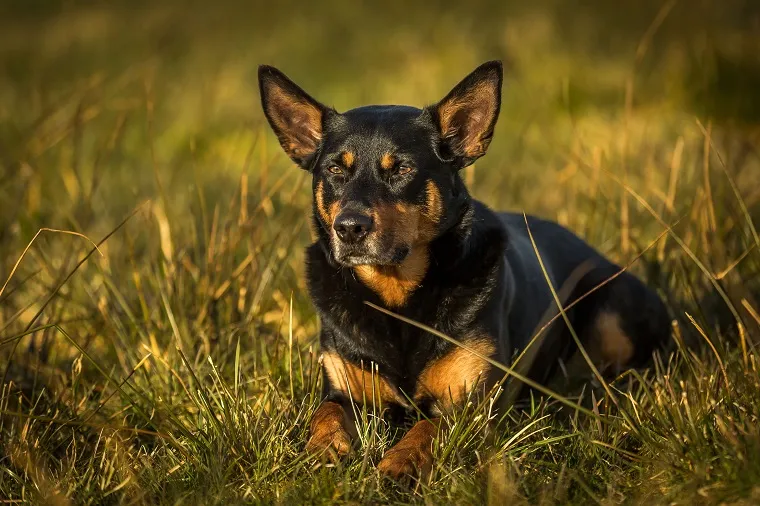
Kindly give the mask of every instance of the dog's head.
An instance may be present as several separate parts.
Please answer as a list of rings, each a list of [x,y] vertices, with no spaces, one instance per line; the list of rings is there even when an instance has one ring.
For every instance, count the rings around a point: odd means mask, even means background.
[[[466,195],[458,171],[485,154],[493,133],[500,107],[502,75],[501,62],[493,61],[480,66],[462,81],[441,102],[421,109],[404,106],[366,106],[340,113],[319,103],[277,69],[267,66],[259,67],[259,82],[264,112],[282,147],[294,162],[312,173],[315,214],[336,260],[346,266],[372,265],[387,266],[400,265],[417,248],[423,248],[457,218],[455,209]]]

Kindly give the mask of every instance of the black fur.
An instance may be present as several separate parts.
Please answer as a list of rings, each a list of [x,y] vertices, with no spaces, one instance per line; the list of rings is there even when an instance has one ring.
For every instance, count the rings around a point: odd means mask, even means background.
[[[351,209],[369,213],[383,205],[425,206],[429,180],[440,194],[441,215],[434,222],[434,237],[422,246],[427,248],[429,261],[423,277],[401,306],[390,309],[460,340],[475,334],[491,337],[496,349],[494,359],[506,364],[527,345],[547,309],[556,307],[527,233],[523,215],[494,212],[470,196],[458,171],[484,153],[493,132],[500,105],[502,73],[500,62],[488,62],[472,73],[439,104],[421,109],[403,106],[370,106],[339,113],[314,101],[278,71],[266,66],[260,69],[262,96],[267,117],[281,140],[286,136],[279,129],[302,103],[315,103],[321,114],[319,123],[295,126],[303,131],[316,132],[319,147],[305,155],[302,149],[294,160],[312,173],[314,194],[321,191],[322,210],[315,199],[313,219],[318,238],[307,250],[307,274],[309,291],[320,318],[322,351],[332,351],[351,364],[376,364],[383,378],[411,397],[420,373],[431,361],[452,351],[452,344],[365,305],[365,300],[386,307],[385,301],[358,276],[355,267],[364,264],[400,265],[410,252],[381,240],[349,248],[336,239],[323,210],[337,201],[337,210]],[[644,365],[654,349],[670,338],[668,313],[659,297],[632,275],[625,272],[575,305],[568,313],[578,335],[588,342],[594,320],[603,310],[620,316],[622,330],[633,342],[634,352],[626,366]],[[575,286],[565,304],[569,304],[621,270],[568,230],[540,218],[528,217],[528,223],[554,286],[558,290],[580,264],[590,261],[591,268]],[[568,360],[576,348],[561,319],[553,325],[530,371],[530,376],[544,382],[557,373],[558,359]],[[293,103],[279,108],[267,104],[268,88],[283,85],[285,94],[292,94]],[[350,400],[325,377],[323,398],[346,404]],[[466,103],[452,113],[449,131],[442,131],[442,107],[460,107],[458,100]],[[394,168],[389,170],[377,165],[385,153],[393,153]],[[343,165],[341,154],[349,151],[355,159],[351,167]],[[429,413],[435,400],[424,398],[418,406]],[[493,114],[492,118],[478,118],[483,113]],[[413,168],[405,175],[401,167]]]

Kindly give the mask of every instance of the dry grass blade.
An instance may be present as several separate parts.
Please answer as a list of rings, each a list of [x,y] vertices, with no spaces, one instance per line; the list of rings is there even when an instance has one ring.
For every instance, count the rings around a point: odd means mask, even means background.
[[[738,203],[747,222],[750,227],[756,247],[760,247],[760,236],[755,226],[744,198],[738,188],[734,179],[729,172],[726,164],[720,152],[714,146],[710,132],[710,123],[706,129],[698,119],[697,124],[705,137],[705,143],[710,147],[712,152],[716,155],[727,180],[730,185],[735,198]]]
[[[619,184],[637,200],[667,231],[680,247],[702,272],[710,282],[723,300],[737,322],[742,321],[732,302],[724,290],[717,281],[715,277],[704,264],[688,246],[662,218],[649,204],[641,195],[610,171],[605,171],[609,176]]]
[[[542,271],[546,283],[550,290],[565,323],[579,351],[596,378],[600,383],[609,397],[617,407],[619,412],[626,419],[632,431],[637,431],[637,425],[635,422],[621,406],[616,396],[612,391],[607,382],[601,374],[578,337],[568,317],[562,301],[559,296],[547,271],[540,253],[536,244],[528,222],[527,215],[523,214],[528,235]],[[597,415],[597,421],[603,418]]]
[[[96,251],[100,251],[96,248],[104,243],[114,234],[119,230],[148,203],[147,202],[136,208],[121,222],[98,242],[93,249],[88,252],[75,266],[56,286],[41,305],[39,309],[30,320],[24,330],[25,333],[31,328],[50,302],[57,294],[60,290],[76,272],[90,257]],[[11,363],[19,342],[17,339],[8,357],[8,363],[3,374],[2,385],[6,384]]]
[[[85,235],[78,232],[48,228],[40,228],[29,242],[19,257],[11,270],[11,271],[2,287],[0,287],[0,296],[1,298],[7,286],[27,252],[39,235],[43,232],[66,234],[80,237],[88,241],[101,256],[104,256],[96,244],[89,238]]]

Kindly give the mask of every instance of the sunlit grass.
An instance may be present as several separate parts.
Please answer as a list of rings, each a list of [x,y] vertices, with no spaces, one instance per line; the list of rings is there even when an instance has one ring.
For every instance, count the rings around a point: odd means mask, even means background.
[[[401,503],[453,504],[554,503],[753,504],[760,501],[760,366],[757,345],[760,340],[760,166],[753,127],[697,117],[688,109],[684,54],[670,51],[653,68],[634,70],[635,51],[651,17],[624,50],[604,56],[576,51],[594,43],[586,32],[566,48],[556,30],[558,12],[493,10],[488,23],[462,26],[460,10],[432,19],[428,8],[411,8],[386,45],[374,26],[350,49],[339,32],[368,13],[356,6],[337,13],[322,38],[309,38],[310,18],[293,16],[278,20],[282,38],[260,29],[275,18],[242,21],[237,10],[182,15],[168,8],[128,11],[97,9],[45,22],[49,30],[29,44],[22,44],[30,19],[0,33],[0,54],[18,74],[0,76],[0,138],[0,284],[0,346],[0,501],[50,504]],[[303,454],[309,419],[319,401],[320,387],[316,319],[303,283],[303,247],[310,242],[310,178],[288,162],[261,121],[253,71],[258,63],[276,63],[318,97],[343,109],[366,101],[426,103],[434,100],[481,60],[496,55],[511,60],[501,118],[491,153],[464,174],[475,196],[496,207],[536,213],[562,222],[641,277],[665,297],[674,320],[674,345],[645,371],[628,372],[605,388],[595,383],[564,401],[537,397],[504,413],[493,412],[490,402],[468,404],[435,443],[436,463],[430,480],[409,489],[381,479],[374,466],[401,432],[370,410],[360,411],[359,439],[350,458],[334,466]],[[317,58],[310,46],[345,49],[344,57]],[[144,35],[123,28],[125,20],[144,27]],[[24,250],[42,227],[86,235],[43,232]],[[394,17],[399,5],[369,15]],[[168,37],[164,45],[150,46],[158,33]],[[669,92],[651,94],[652,82]]]

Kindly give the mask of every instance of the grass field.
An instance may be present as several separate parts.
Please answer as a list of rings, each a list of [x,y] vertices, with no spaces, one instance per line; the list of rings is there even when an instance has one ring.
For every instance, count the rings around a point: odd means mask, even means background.
[[[537,0],[514,5],[391,2],[383,4],[216,1],[212,2],[84,2],[9,0],[0,11],[0,504],[236,504],[240,503],[611,504],[760,504],[760,93],[760,10],[749,0],[624,2]],[[625,374],[605,390],[596,385],[569,399],[575,410],[550,397],[496,415],[487,404],[467,406],[435,444],[436,465],[430,480],[410,488],[382,480],[373,468],[399,433],[371,412],[363,412],[353,457],[334,467],[303,455],[309,417],[319,402],[318,323],[305,291],[302,268],[303,248],[309,243],[310,179],[290,164],[263,123],[254,74],[259,63],[275,64],[320,99],[342,110],[369,102],[424,104],[439,98],[478,63],[494,57],[506,60],[505,102],[490,153],[464,174],[475,196],[493,207],[529,212],[560,221],[644,279],[666,299],[674,320],[673,352],[658,357],[650,370]]]

